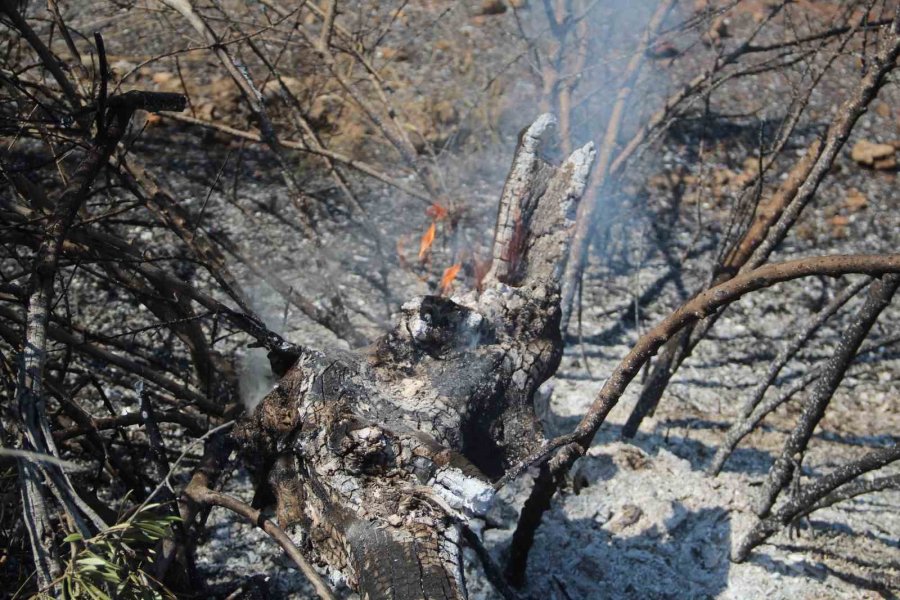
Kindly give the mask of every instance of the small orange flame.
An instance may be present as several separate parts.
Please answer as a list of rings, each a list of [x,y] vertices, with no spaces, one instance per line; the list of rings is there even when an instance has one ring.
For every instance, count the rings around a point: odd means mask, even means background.
[[[440,204],[435,202],[426,210],[426,214],[431,217],[436,221],[440,220],[446,217],[448,213],[447,209]]]
[[[418,256],[420,261],[423,261],[430,248],[435,238],[436,230],[436,225],[433,221],[430,226],[421,239],[419,252]]]
[[[451,287],[461,267],[461,263],[457,263],[445,269],[440,282],[440,290],[442,294],[447,293]]]

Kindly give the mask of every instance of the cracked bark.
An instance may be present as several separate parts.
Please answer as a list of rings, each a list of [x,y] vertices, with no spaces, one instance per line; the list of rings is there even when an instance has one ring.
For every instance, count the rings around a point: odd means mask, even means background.
[[[314,563],[342,577],[365,598],[464,598],[465,590],[461,566],[462,527],[469,518],[485,514],[494,496],[492,481],[543,444],[544,437],[532,404],[535,390],[556,371],[562,354],[559,287],[577,207],[594,154],[591,144],[575,152],[559,167],[544,161],[540,149],[556,124],[552,116],[542,115],[522,136],[501,198],[492,254],[494,261],[481,290],[451,299],[426,295],[403,304],[398,324],[364,353],[321,353],[303,348],[277,386],[232,434],[258,475],[257,504],[273,503],[278,523]]]

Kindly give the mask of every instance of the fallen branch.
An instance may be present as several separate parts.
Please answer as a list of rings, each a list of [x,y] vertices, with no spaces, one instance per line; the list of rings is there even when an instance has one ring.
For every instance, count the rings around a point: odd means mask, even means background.
[[[249,522],[267,533],[285,552],[294,562],[312,585],[319,597],[325,600],[336,600],[336,597],[284,531],[270,520],[262,516],[260,511],[235,498],[199,485],[192,483],[184,490],[184,494],[194,502],[214,506],[219,506],[243,517]]]
[[[843,335],[821,378],[817,381],[816,386],[807,400],[797,424],[788,438],[780,455],[775,461],[762,488],[756,510],[759,517],[766,517],[780,494],[793,477],[798,464],[816,427],[824,415],[829,403],[861,345],[880,314],[889,304],[900,283],[900,275],[890,274],[872,284],[865,302],[853,322]]]
[[[768,404],[759,411],[755,410],[784,367],[805,345],[822,325],[861,290],[871,283],[871,279],[866,278],[848,286],[842,291],[824,308],[806,323],[790,342],[784,346],[770,365],[764,377],[745,401],[740,411],[740,418],[731,426],[722,445],[717,451],[707,471],[711,475],[717,475],[735,447],[762,419],[782,402]]]
[[[748,293],[779,283],[811,275],[838,276],[853,273],[862,273],[874,276],[900,272],[900,254],[886,255],[850,255],[807,258],[764,266],[737,276],[694,297],[641,337],[611,374],[574,432],[549,441],[538,451],[507,472],[494,486],[500,487],[536,464],[550,460],[542,471],[520,516],[519,527],[523,531],[517,543],[530,545],[542,514],[549,508],[549,501],[543,499],[552,497],[565,475],[577,459],[586,453],[596,433],[629,384],[651,357],[673,336],[683,328],[704,318]],[[527,555],[506,570],[508,574],[523,573]]]
[[[756,268],[765,263],[785,238],[804,208],[813,199],[851,133],[856,123],[888,80],[888,74],[895,69],[900,50],[900,14],[897,14],[883,48],[876,57],[873,65],[861,79],[842,105],[820,144],[811,145],[805,156],[798,161],[777,194],[759,210],[754,222],[723,264],[717,276],[720,280],[734,273]],[[655,409],[669,381],[681,363],[705,335],[714,322],[714,318],[701,325],[697,332],[684,333],[668,345],[665,352],[659,359],[623,432],[627,436],[633,436],[644,417]]]
[[[739,542],[731,557],[734,562],[743,562],[753,549],[788,524],[820,507],[819,503],[831,497],[835,502],[841,500],[839,487],[863,474],[878,469],[900,459],[900,446],[894,445],[887,448],[872,451],[859,460],[834,469],[831,473],[808,485],[797,493],[780,509],[773,515],[757,522],[750,532]],[[869,490],[862,484],[857,488],[849,488],[855,492],[864,493]],[[896,485],[896,478],[882,482]],[[834,491],[836,495],[830,496]]]

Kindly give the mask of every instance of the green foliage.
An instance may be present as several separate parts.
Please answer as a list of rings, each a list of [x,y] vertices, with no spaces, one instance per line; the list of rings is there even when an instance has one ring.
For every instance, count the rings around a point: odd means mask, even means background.
[[[129,518],[110,527],[88,539],[77,533],[69,534],[63,541],[73,545],[73,552],[64,572],[57,584],[67,598],[88,598],[94,600],[161,600],[175,597],[143,569],[152,561],[158,541],[172,536],[171,526],[179,517],[153,513],[159,504],[152,504],[143,507]],[[43,593],[33,597],[39,600],[51,597]]]

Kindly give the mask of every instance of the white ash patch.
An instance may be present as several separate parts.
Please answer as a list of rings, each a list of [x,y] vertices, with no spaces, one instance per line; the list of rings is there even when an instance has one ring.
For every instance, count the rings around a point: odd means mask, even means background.
[[[446,467],[439,470],[435,475],[431,484],[437,494],[448,503],[451,508],[462,511],[468,516],[474,516],[478,517],[486,515],[491,508],[495,497],[495,491],[491,485],[479,479],[468,476],[458,469],[450,467]]]

